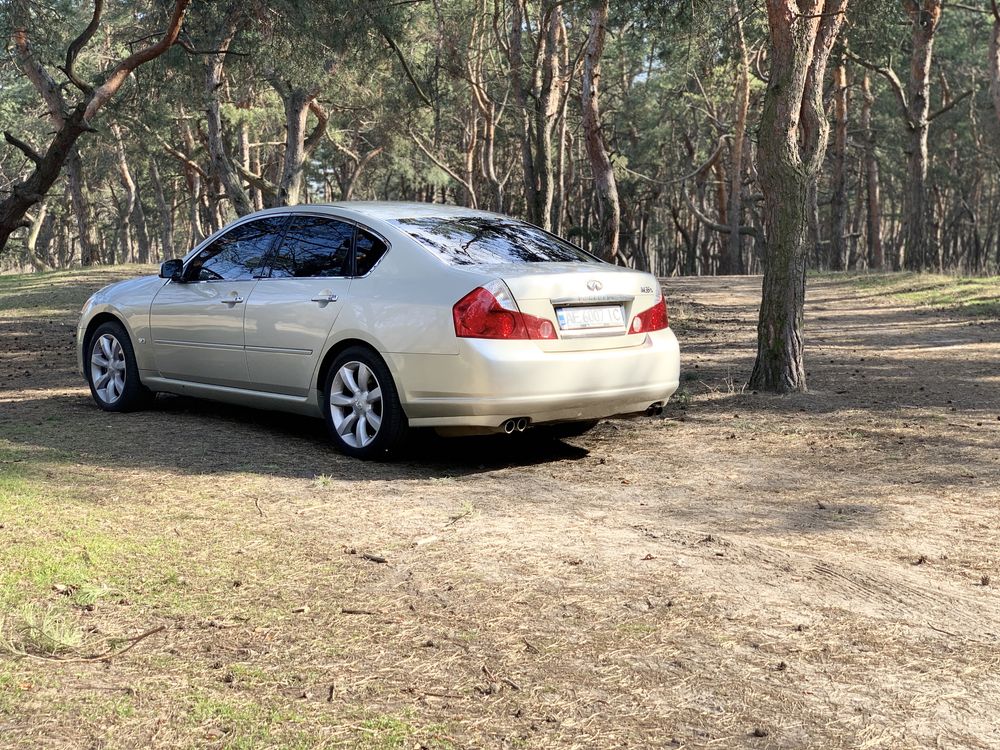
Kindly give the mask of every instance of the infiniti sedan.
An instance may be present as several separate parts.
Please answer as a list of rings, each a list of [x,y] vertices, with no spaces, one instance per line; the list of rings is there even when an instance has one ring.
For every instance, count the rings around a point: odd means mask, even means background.
[[[346,454],[360,458],[380,457],[395,448],[409,428],[429,427],[449,436],[539,430],[562,436],[581,434],[603,417],[637,413],[662,406],[678,386],[679,352],[659,283],[652,275],[604,263],[573,245],[534,226],[501,215],[435,204],[351,202],[272,209],[245,216],[202,242],[183,259],[165,261],[159,275],[116,283],[94,294],[83,308],[77,336],[79,363],[97,405],[110,412],[140,409],[158,392],[196,396],[258,408],[287,411],[325,419],[333,442]]]

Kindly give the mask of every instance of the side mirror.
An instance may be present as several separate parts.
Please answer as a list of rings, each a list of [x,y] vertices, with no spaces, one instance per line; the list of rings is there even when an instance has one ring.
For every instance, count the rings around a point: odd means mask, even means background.
[[[183,260],[179,259],[171,259],[162,263],[160,268],[159,277],[173,281],[178,282],[182,280],[183,268]]]

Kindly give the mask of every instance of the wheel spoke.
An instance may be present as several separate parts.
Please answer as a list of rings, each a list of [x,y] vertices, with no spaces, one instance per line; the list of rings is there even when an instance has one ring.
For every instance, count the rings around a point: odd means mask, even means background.
[[[350,369],[350,365],[346,365],[340,369],[339,374],[342,381],[351,392],[356,393],[360,390],[356,381],[354,372]]]
[[[381,423],[381,417],[373,411],[368,411],[366,414],[366,419],[368,423],[372,428],[375,433],[379,430]]]
[[[368,397],[367,399],[368,403],[373,405],[376,403],[381,402],[382,397],[381,388],[377,386],[376,388],[368,392]]]
[[[364,447],[370,440],[367,430],[367,421],[364,419],[358,419],[355,434],[358,447]]]
[[[361,390],[367,390],[368,388],[371,372],[369,368],[363,363],[359,363],[357,373],[357,381],[358,385]]]
[[[92,366],[95,366],[102,369],[102,370],[108,368],[110,363],[99,353],[95,351],[92,357],[91,362]]]
[[[116,400],[120,397],[124,389],[124,379],[119,372],[115,374],[109,386],[109,390],[113,392],[113,399]]]
[[[353,400],[351,396],[341,393],[331,393],[330,400],[331,405],[341,407],[349,407],[353,404]]]
[[[337,431],[341,436],[345,436],[349,435],[354,424],[357,419],[357,414],[352,411],[347,415],[337,427]]]
[[[105,387],[112,376],[112,370],[107,369],[100,373],[99,372],[97,379],[95,380],[94,387],[99,390]]]
[[[105,357],[109,362],[113,359],[113,354],[112,350],[110,337],[106,336],[102,336],[99,342]]]

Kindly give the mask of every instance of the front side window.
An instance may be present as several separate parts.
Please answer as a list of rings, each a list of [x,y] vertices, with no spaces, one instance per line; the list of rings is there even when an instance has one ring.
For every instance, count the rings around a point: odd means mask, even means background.
[[[272,259],[270,274],[271,278],[294,277],[341,277],[349,275],[350,254],[355,228],[348,223],[328,218],[312,216],[296,216],[291,219],[283,241]]]
[[[284,225],[285,217],[277,216],[247,222],[230,230],[200,251],[189,263],[185,275],[188,281],[251,280],[261,271],[264,259]]]
[[[454,216],[450,217],[425,217],[396,219],[394,223],[425,247],[451,265],[508,264],[552,262],[597,263],[598,259],[573,245],[539,228],[524,222],[497,216]]]
[[[356,239],[356,245],[355,276],[364,276],[368,274],[386,252],[388,248],[385,242],[362,229],[358,229]]]

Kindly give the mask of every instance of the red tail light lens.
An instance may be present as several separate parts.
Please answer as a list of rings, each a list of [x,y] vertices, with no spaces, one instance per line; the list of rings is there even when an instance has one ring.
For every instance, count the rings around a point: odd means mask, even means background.
[[[556,339],[557,335],[551,321],[522,313],[518,309],[510,293],[502,282],[492,282],[485,287],[478,287],[453,306],[453,314],[456,336],[464,338],[519,340],[533,339],[537,340]]]
[[[669,324],[668,315],[665,300],[662,298],[652,307],[636,315],[633,320],[631,328],[631,333],[642,333],[659,330],[666,329]]]

